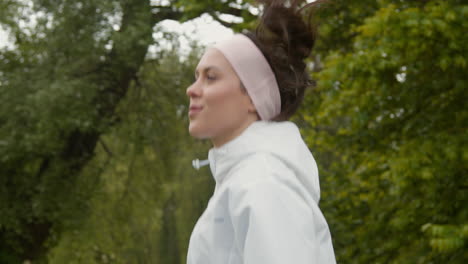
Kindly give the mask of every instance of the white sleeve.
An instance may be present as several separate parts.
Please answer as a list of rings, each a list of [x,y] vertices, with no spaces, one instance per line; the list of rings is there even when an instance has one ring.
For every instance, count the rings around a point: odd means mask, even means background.
[[[242,255],[245,264],[284,264],[288,263],[301,264],[325,264],[333,262],[321,263],[317,262],[323,258],[319,257],[321,245],[321,236],[317,229],[323,227],[320,219],[321,213],[317,205],[307,205],[293,187],[270,180],[254,183],[232,191],[230,195],[229,209],[235,234],[235,242]]]

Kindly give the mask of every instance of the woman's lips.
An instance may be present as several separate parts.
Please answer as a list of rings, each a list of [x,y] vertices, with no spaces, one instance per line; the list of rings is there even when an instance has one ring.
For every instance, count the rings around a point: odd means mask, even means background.
[[[203,108],[202,106],[193,105],[189,107],[189,115],[190,117],[195,115],[200,112]]]

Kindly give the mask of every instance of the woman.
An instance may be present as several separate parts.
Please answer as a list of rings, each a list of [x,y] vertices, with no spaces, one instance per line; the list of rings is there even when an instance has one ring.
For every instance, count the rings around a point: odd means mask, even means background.
[[[321,264],[336,263],[328,226],[318,206],[319,196],[319,185],[317,167],[313,157],[301,137],[298,129],[293,123],[286,121],[297,109],[303,97],[305,88],[310,84],[304,61],[309,55],[315,40],[315,34],[311,27],[302,21],[297,0],[286,8],[283,1],[263,1],[266,5],[257,31],[245,35],[239,34],[208,49],[201,59],[195,71],[196,81],[186,90],[190,100],[189,116],[190,120],[189,131],[193,137],[210,139],[214,146],[209,152],[209,164],[216,183],[216,187],[205,211],[198,221],[191,235],[187,260],[188,264]]]

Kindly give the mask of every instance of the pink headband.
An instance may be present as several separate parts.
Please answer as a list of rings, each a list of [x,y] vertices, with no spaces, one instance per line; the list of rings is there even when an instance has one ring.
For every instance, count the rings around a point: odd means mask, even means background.
[[[260,50],[248,37],[242,34],[236,34],[231,38],[214,45],[215,48],[222,52],[225,57],[229,61],[245,87],[259,115],[262,120],[270,120],[278,115],[281,110],[281,100],[278,85],[274,74],[270,66]]]

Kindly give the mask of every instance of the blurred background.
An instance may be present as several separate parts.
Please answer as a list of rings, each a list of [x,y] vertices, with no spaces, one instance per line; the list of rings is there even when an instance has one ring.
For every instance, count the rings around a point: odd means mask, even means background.
[[[213,191],[214,183],[207,166],[196,172],[191,166],[191,159],[206,158],[210,142],[193,140],[187,133],[187,98],[184,91],[192,81],[194,68],[205,46],[244,29],[252,29],[261,7],[249,0],[152,1],[132,0],[0,0],[0,263],[185,263],[190,233]],[[300,112],[293,117],[319,165],[322,195],[321,206],[330,226],[338,263],[468,263],[468,164],[467,131],[468,5],[465,1],[335,0],[319,7],[312,17],[319,25],[320,38],[308,64],[317,86],[309,91]]]

